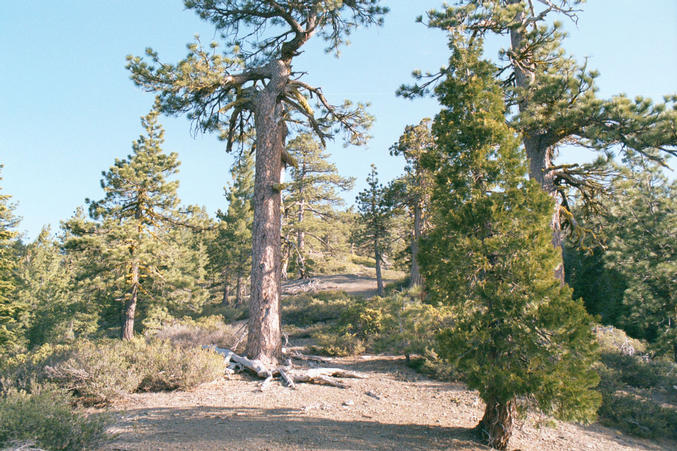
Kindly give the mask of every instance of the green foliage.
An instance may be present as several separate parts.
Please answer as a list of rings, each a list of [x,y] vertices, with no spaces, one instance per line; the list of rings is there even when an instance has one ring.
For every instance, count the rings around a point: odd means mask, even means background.
[[[677,383],[677,366],[671,362],[649,360],[636,355],[625,355],[617,351],[602,353],[602,365],[599,370],[601,378],[600,389],[602,396],[602,404],[599,413],[601,423],[641,437],[677,439],[677,433],[674,426],[677,422],[677,401],[674,395],[674,387]]]
[[[666,355],[677,361],[677,182],[669,182],[658,165],[646,163],[635,158],[628,160],[629,166],[625,171],[624,176],[613,184],[614,195],[612,204],[603,219],[608,239],[608,248],[604,255],[605,266],[623,277],[625,288],[622,299],[627,312],[620,322],[632,335],[646,338],[651,344],[652,350],[658,354]]]
[[[324,323],[337,320],[343,311],[357,300],[349,296],[342,292],[321,292],[323,293],[307,294],[288,297],[282,300],[282,317],[285,323],[300,327],[306,327],[318,323]]]
[[[0,355],[19,349],[23,346],[23,335],[27,320],[28,306],[13,296],[15,285],[14,271],[16,263],[16,258],[13,244],[17,234],[13,229],[19,221],[13,214],[13,205],[9,203],[11,196],[0,194]],[[4,167],[0,164],[0,170]]]
[[[16,357],[2,368],[3,387],[13,386],[26,390],[30,389],[32,382],[53,383],[75,395],[80,403],[89,405],[106,404],[128,392],[187,389],[219,377],[223,370],[223,358],[215,353],[195,347],[182,347],[163,340],[146,340],[142,338],[127,341],[105,340],[95,342],[80,340],[72,345],[55,347],[45,345],[26,355]]]
[[[544,8],[534,8],[531,2],[525,0],[505,1],[486,1],[462,0],[427,13],[428,26],[448,31],[450,46],[460,36],[469,39],[499,36],[506,44],[497,55],[501,67],[494,70],[494,76],[502,81],[501,87],[508,104],[516,107],[508,110],[507,115],[513,127],[520,132],[530,163],[530,176],[541,183],[548,192],[559,197],[562,205],[560,220],[576,234],[585,233],[571,215],[568,202],[576,197],[585,213],[598,212],[602,206],[598,195],[606,190],[606,179],[609,174],[607,161],[611,152],[637,152],[651,159],[662,161],[667,154],[677,154],[677,111],[676,96],[665,96],[665,103],[654,104],[648,99],[639,97],[633,100],[621,95],[605,99],[598,98],[595,80],[599,74],[578,62],[563,49],[562,42],[566,36],[559,18],[577,20],[577,8],[583,0],[563,0]],[[558,164],[555,158],[571,153],[577,146],[601,153],[598,161],[586,164]],[[443,79],[446,68],[430,80],[399,90],[404,96],[415,96],[427,93],[434,81]],[[424,77],[419,71],[415,76],[421,81]]]
[[[228,208],[226,212],[218,211],[217,216],[219,220],[216,235],[209,251],[210,257],[210,268],[219,274],[223,290],[236,286],[236,304],[242,303],[243,285],[246,281],[251,267],[253,210],[254,182],[254,158],[247,152],[243,152],[242,156],[236,162],[231,169],[232,181],[225,191],[225,195],[228,200]]]
[[[300,134],[288,143],[287,150],[296,164],[290,168],[291,180],[285,184],[285,189],[283,193],[284,217],[283,232],[285,257],[290,263],[289,269],[298,273],[299,277],[304,278],[319,270],[318,265],[327,266],[326,260],[337,260],[348,252],[348,242],[350,222],[336,209],[344,204],[338,192],[352,189],[355,179],[340,176],[334,164],[328,162],[329,155],[324,151],[322,146],[309,134]]]
[[[32,393],[10,389],[0,397],[0,447],[5,448],[15,444],[28,443],[49,450],[75,450],[92,449],[103,443],[106,439],[105,428],[105,419],[101,416],[87,416],[74,410],[71,406],[72,397],[62,390],[47,386],[33,387]]]
[[[197,311],[208,296],[204,286],[206,259],[206,249],[193,232],[185,227],[199,220],[200,212],[196,210],[180,211],[177,194],[178,182],[167,180],[178,171],[177,153],[164,154],[161,148],[164,132],[157,120],[158,112],[154,110],[140,120],[146,132],[133,143],[133,154],[122,160],[116,159],[115,164],[103,174],[102,185],[105,195],[102,200],[91,202],[89,210],[93,221],[88,221],[80,211],[64,224],[64,246],[76,265],[76,283],[82,303],[99,305],[100,325],[104,328],[116,326],[120,318],[120,311],[125,309],[131,316],[138,300],[140,317],[154,304],[163,304],[175,311],[185,309]]]
[[[320,323],[325,325],[312,334],[318,343],[313,349],[321,354],[343,356],[359,354],[365,351],[423,355],[438,332],[451,323],[451,317],[447,308],[439,308],[420,302],[420,293],[415,290],[407,293],[396,292],[389,296],[366,299],[349,297],[342,293],[334,293],[330,292],[299,296],[286,300],[290,305],[286,306],[283,315],[286,322],[297,326],[306,327]]]
[[[75,269],[71,258],[62,251],[60,243],[51,237],[49,228],[44,228],[34,242],[25,246],[21,251],[16,269],[17,285],[15,295],[18,300],[30,307],[30,324],[26,332],[29,348],[48,343],[62,343],[72,340],[76,337],[87,337],[96,334],[98,316],[95,309],[83,302],[81,297],[75,294]]]
[[[591,319],[580,302],[571,301],[571,290],[555,279],[553,272],[559,256],[552,246],[549,225],[553,207],[552,200],[535,182],[526,180],[524,158],[514,133],[505,122],[503,94],[494,77],[496,67],[481,58],[481,40],[466,44],[461,36],[455,36],[449,74],[437,89],[437,95],[444,108],[435,119],[433,131],[437,139],[437,149],[428,155],[425,162],[433,170],[436,184],[433,196],[432,230],[423,241],[420,256],[427,293],[432,303],[451,306],[455,324],[439,335],[437,351],[459,369],[470,387],[478,390],[487,405],[508,405],[518,400],[561,418],[588,421],[594,418],[600,395],[593,390],[599,380],[593,368],[595,353]]]

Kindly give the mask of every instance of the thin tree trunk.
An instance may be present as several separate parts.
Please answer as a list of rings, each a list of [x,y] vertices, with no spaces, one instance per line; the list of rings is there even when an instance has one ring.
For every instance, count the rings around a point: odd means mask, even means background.
[[[306,270],[305,265],[305,255],[304,251],[305,245],[305,233],[302,229],[302,222],[304,218],[305,208],[305,201],[301,198],[299,205],[298,217],[297,218],[298,222],[297,222],[299,229],[297,233],[297,250],[299,258],[298,266],[299,268],[299,278],[302,279],[307,278]],[[300,195],[303,196],[303,191],[301,187]]]
[[[280,262],[281,218],[280,212],[281,200],[281,187],[280,183],[282,151],[285,144],[286,126],[283,120],[283,108],[279,98],[285,87],[290,75],[290,67],[282,61],[273,61],[266,67],[273,75],[264,89],[258,93],[255,102],[256,154],[256,171],[255,175],[252,264],[251,291],[249,310],[248,336],[246,353],[249,358],[259,360],[268,367],[274,366],[281,351],[280,315],[279,311],[281,267]]]
[[[223,296],[222,301],[222,305],[227,306],[225,305],[229,305],[229,299],[230,291],[230,287],[228,283],[224,283]]]
[[[552,245],[562,257],[562,234],[560,219],[560,206],[553,179],[553,175],[550,169],[552,167],[553,139],[546,134],[536,132],[524,131],[524,137],[523,141],[529,165],[529,176],[531,180],[536,180],[553,199],[554,210],[551,222],[552,236]],[[525,64],[514,64],[516,85],[526,91],[535,79],[535,69]],[[511,48],[513,54],[519,55],[523,53],[525,26],[511,28],[510,32]],[[555,271],[555,276],[564,284],[564,269],[563,258],[561,257]],[[522,114],[529,108],[529,101],[523,97],[518,103],[519,109]],[[524,12],[520,12],[516,18],[516,22],[526,24],[526,16]],[[509,0],[510,5],[520,3],[524,0]]]
[[[131,340],[134,335],[134,328],[135,312],[138,298],[139,280],[139,265],[138,261],[134,260],[131,267],[130,275],[132,287],[125,303],[125,309],[122,328],[122,340]]]
[[[241,304],[243,300],[243,292],[242,279],[242,275],[238,274],[236,285],[236,305],[241,305]]]
[[[384,288],[382,276],[381,263],[382,260],[380,250],[378,244],[378,240],[375,240],[374,245],[375,264],[377,284],[377,296],[384,296]]]
[[[419,243],[421,235],[423,223],[423,214],[421,206],[419,202],[414,209],[414,233],[413,240],[411,244],[411,260],[410,287],[421,286],[423,282],[422,277],[417,259],[419,248]]]
[[[223,286],[224,284],[223,292],[222,305],[229,305],[230,286],[229,283],[227,275],[227,269],[222,270]]]
[[[484,415],[482,419],[475,429],[478,433],[483,442],[487,443],[491,447],[498,450],[503,450],[507,449],[509,440],[512,434],[515,414],[516,412],[515,401],[502,402],[495,400],[487,400]]]

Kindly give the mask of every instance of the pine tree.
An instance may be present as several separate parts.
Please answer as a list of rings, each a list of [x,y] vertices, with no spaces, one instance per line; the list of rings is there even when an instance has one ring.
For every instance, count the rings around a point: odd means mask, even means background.
[[[176,65],[161,62],[153,50],[146,51],[151,63],[139,57],[129,57],[129,68],[135,83],[145,89],[159,93],[162,111],[171,114],[186,113],[198,128],[204,131],[224,130],[228,149],[254,128],[256,137],[256,164],[250,309],[247,348],[248,357],[259,360],[265,365],[274,366],[281,351],[280,317],[279,313],[281,266],[280,258],[281,196],[280,180],[288,123],[305,124],[323,141],[332,136],[335,124],[347,132],[348,143],[361,144],[366,140],[365,130],[371,122],[362,105],[353,106],[348,100],[341,106],[332,105],[324,96],[321,90],[301,80],[301,74],[292,72],[293,60],[309,40],[316,35],[327,43],[327,51],[338,52],[339,47],[346,43],[346,37],[355,27],[380,24],[387,9],[379,5],[380,0],[325,1],[299,2],[295,0],[185,0],[186,7],[195,11],[201,18],[214,24],[219,35],[227,39],[225,54],[217,53],[218,44],[213,42],[207,50],[198,42],[189,45],[189,55]],[[319,101],[315,109],[308,102],[314,98]]]
[[[648,340],[656,353],[677,359],[677,181],[669,182],[659,165],[631,156],[623,176],[612,184],[613,198],[611,207],[603,218],[608,248],[603,256],[607,270],[619,273],[623,278],[625,289],[622,295],[623,306],[628,310],[619,323],[632,334]]]
[[[13,230],[19,222],[13,213],[14,206],[10,202],[11,196],[0,193],[0,354],[15,351],[23,345],[23,336],[28,310],[27,306],[17,300],[14,296],[15,285],[16,281],[14,273],[16,265],[15,244],[17,233]],[[0,165],[0,172],[4,166]]]
[[[296,268],[299,278],[307,278],[312,269],[308,264],[310,250],[326,259],[333,257],[330,254],[338,250],[332,248],[332,243],[326,238],[333,235],[329,229],[335,229],[334,225],[338,222],[336,208],[343,205],[343,201],[338,192],[352,189],[355,179],[339,176],[335,165],[327,161],[329,156],[323,149],[320,143],[309,134],[301,134],[289,142],[287,149],[296,164],[290,168],[291,180],[285,184],[285,190],[283,194],[285,217],[283,228],[285,235],[295,237],[288,248],[296,258]]]
[[[648,99],[638,98],[633,101],[622,95],[606,99],[597,98],[595,80],[598,74],[579,64],[563,50],[561,43],[565,36],[555,16],[576,20],[577,8],[583,0],[540,1],[540,8],[534,8],[534,2],[523,0],[463,0],[453,5],[445,5],[444,10],[428,12],[428,26],[447,30],[452,38],[457,33],[471,39],[492,35],[510,38],[498,57],[506,64],[498,69],[495,75],[501,78],[504,94],[516,114],[510,116],[511,123],[521,133],[531,180],[536,180],[553,199],[554,213],[551,225],[553,232],[552,243],[557,250],[561,248],[563,227],[575,231],[578,221],[573,218],[569,204],[572,197],[578,197],[586,205],[580,210],[596,213],[605,207],[597,203],[598,193],[605,190],[609,152],[631,150],[662,162],[665,154],[677,154],[677,108],[675,95],[667,97],[665,104],[654,104]],[[574,150],[578,146],[600,152],[600,158],[591,164],[557,164],[556,157]],[[418,95],[427,92],[430,86],[442,78],[448,70],[444,69],[429,80],[412,87],[405,87],[399,92],[407,96]],[[556,269],[559,279],[565,279],[561,260]]]
[[[219,211],[217,215],[221,222],[217,236],[218,264],[221,268],[224,280],[224,293],[223,302],[227,303],[227,291],[235,279],[235,287],[236,303],[239,304],[243,302],[244,284],[248,278],[251,268],[253,211],[254,183],[254,161],[251,154],[245,152],[232,168],[232,184],[226,188],[226,196],[228,200],[228,207],[226,213]]]
[[[177,194],[178,182],[167,180],[178,171],[179,164],[176,153],[165,154],[162,150],[164,131],[157,121],[158,111],[154,109],[141,120],[146,133],[133,143],[133,153],[123,160],[116,159],[115,164],[105,172],[101,184],[106,196],[101,200],[90,203],[90,216],[98,222],[94,224],[70,224],[70,230],[78,239],[71,243],[71,247],[93,247],[100,250],[102,259],[98,268],[92,268],[107,284],[105,291],[109,291],[113,298],[124,300],[122,327],[122,337],[127,340],[133,338],[138,299],[146,297],[147,305],[151,302],[172,303],[172,296],[179,296],[184,303],[202,303],[205,295],[198,281],[204,274],[195,269],[195,264],[206,264],[196,262],[188,268],[181,266],[191,262],[190,249],[183,246],[181,233],[172,227],[187,224],[178,209],[179,201]]]
[[[434,139],[431,133],[431,119],[425,118],[416,126],[408,125],[397,143],[390,148],[391,155],[403,156],[406,162],[405,173],[393,186],[397,193],[398,202],[405,204],[413,218],[413,224],[410,242],[411,259],[410,274],[410,287],[419,286],[423,283],[417,258],[420,240],[427,227],[427,212],[432,186],[431,174],[423,165],[424,156],[430,153],[434,144]]]
[[[375,261],[377,284],[377,296],[384,296],[384,286],[382,272],[382,267],[385,256],[390,253],[392,239],[389,233],[392,219],[392,203],[387,195],[388,189],[379,183],[376,165],[372,164],[370,173],[367,178],[368,187],[359,193],[356,200],[357,204],[358,216],[353,239],[356,244],[371,254]]]
[[[70,256],[64,253],[59,242],[52,237],[49,227],[45,227],[40,233],[34,242],[28,244],[22,251],[16,268],[17,280],[16,299],[30,307],[31,317],[27,333],[29,347],[34,347],[46,343],[57,343],[67,341],[76,337],[92,335],[96,331],[98,317],[95,310],[90,309],[77,294],[74,269]]]
[[[550,244],[550,232],[547,227],[551,214],[551,198],[532,180],[526,180],[524,159],[514,132],[505,122],[503,93],[494,79],[496,67],[481,58],[481,40],[476,40],[466,45],[462,36],[454,36],[450,72],[435,92],[444,108],[436,117],[433,129],[437,142],[434,153],[426,160],[436,176],[433,200],[432,230],[422,242],[420,258],[427,291],[432,302],[452,306],[456,324],[438,337],[439,353],[456,365],[471,388],[478,390],[486,405],[484,416],[477,427],[479,434],[492,447],[506,450],[512,430],[517,404],[521,402],[565,419],[587,420],[593,417],[599,404],[599,395],[592,390],[599,380],[592,367],[595,347],[591,329],[592,321],[581,303],[572,301],[570,289],[555,278],[552,269],[559,256]]]

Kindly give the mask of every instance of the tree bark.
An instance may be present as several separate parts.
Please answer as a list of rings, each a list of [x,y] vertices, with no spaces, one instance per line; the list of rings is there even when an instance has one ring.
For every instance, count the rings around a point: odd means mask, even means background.
[[[281,267],[280,262],[281,220],[280,210],[281,202],[281,161],[287,130],[283,118],[284,111],[279,99],[290,77],[290,67],[282,61],[277,60],[268,64],[266,68],[272,74],[265,88],[258,93],[254,103],[256,138],[256,164],[255,175],[251,290],[249,309],[248,337],[246,351],[247,356],[251,359],[260,360],[263,364],[271,367],[277,364],[277,359],[281,351],[280,317],[279,311]]]
[[[560,260],[555,270],[555,277],[564,284],[564,267],[562,255],[562,233],[560,219],[560,206],[551,171],[554,141],[545,133],[523,131],[524,135],[523,141],[529,165],[529,175],[530,179],[537,181],[542,187],[553,199],[554,210],[551,222],[552,236],[552,245],[560,253]],[[514,55],[519,55],[523,53],[526,27],[526,16],[524,12],[520,12],[516,17],[516,22],[522,25],[510,29],[511,50]],[[535,79],[535,69],[528,64],[513,64],[515,72],[515,82],[517,86],[525,91],[532,85]],[[523,97],[518,102],[520,113],[525,113],[529,108],[529,100]],[[520,3],[524,0],[509,0],[509,4]]]
[[[419,202],[414,209],[414,233],[413,240],[411,244],[411,260],[410,287],[412,288],[417,286],[421,286],[423,282],[422,277],[417,259],[419,249],[419,245],[423,224],[423,216],[422,207]]]
[[[304,218],[305,208],[305,203],[302,197],[299,202],[298,221],[298,225],[299,229],[297,233],[297,249],[299,260],[298,264],[299,270],[299,278],[302,279],[308,278],[307,277],[305,265],[305,256],[304,252],[305,244],[305,234],[303,230],[301,224]],[[300,195],[303,196],[303,191],[302,186],[300,190]]]
[[[139,262],[135,259],[132,263],[132,267],[130,273],[131,282],[132,286],[125,303],[125,310],[122,328],[122,340],[131,340],[134,335],[134,328],[135,312],[138,298],[139,280]]]
[[[487,401],[484,415],[482,419],[475,429],[479,434],[481,439],[491,447],[498,450],[503,450],[507,449],[509,440],[512,434],[514,419],[516,411],[515,405],[515,401],[512,399],[506,402],[501,402],[493,399]]]
[[[374,245],[375,264],[377,284],[377,296],[384,296],[384,288],[382,276],[381,262],[382,260],[381,254],[378,243],[378,240],[375,240]]]
[[[222,301],[222,305],[225,305],[223,306],[229,305],[229,301],[230,287],[228,283],[224,283],[223,296]]]
[[[243,291],[242,280],[242,276],[240,273],[237,278],[236,287],[236,305],[241,305],[241,304],[243,300]]]
[[[222,271],[223,284],[224,284],[223,292],[222,305],[228,305],[229,303],[230,287],[227,275],[227,268]]]

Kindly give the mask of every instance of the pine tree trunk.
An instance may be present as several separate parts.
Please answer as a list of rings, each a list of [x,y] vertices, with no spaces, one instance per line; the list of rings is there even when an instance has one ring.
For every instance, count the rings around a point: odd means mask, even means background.
[[[297,247],[299,262],[299,278],[302,279],[308,278],[307,277],[305,265],[305,255],[304,251],[305,247],[305,234],[302,228],[302,222],[304,218],[305,208],[305,204],[303,199],[301,199],[299,204],[298,221],[298,225],[299,229],[297,235]],[[303,191],[301,188],[300,193],[302,197]]]
[[[271,79],[263,90],[259,92],[255,100],[256,153],[256,165],[254,195],[254,204],[251,289],[249,309],[248,337],[246,351],[247,356],[251,359],[257,359],[267,366],[274,366],[281,351],[280,315],[279,311],[281,267],[280,262],[281,218],[280,210],[281,202],[281,187],[280,183],[282,150],[285,144],[286,126],[283,120],[283,108],[279,98],[285,87],[290,75],[290,67],[281,61],[273,61],[266,67],[271,73]]]
[[[382,271],[381,266],[382,258],[378,244],[378,240],[375,240],[374,245],[375,267],[376,271],[377,287],[377,296],[384,296],[384,288],[382,276]]]
[[[236,287],[236,305],[241,305],[241,304],[243,300],[243,291],[242,280],[242,276],[240,273],[237,278]]]
[[[224,283],[223,296],[222,301],[222,305],[225,306],[229,305],[230,286],[229,285],[228,283]]]
[[[527,131],[523,131],[524,135],[523,141],[529,165],[529,175],[530,179],[537,181],[542,187],[553,199],[554,213],[551,221],[552,237],[552,244],[562,256],[562,233],[560,221],[560,207],[551,171],[552,166],[553,138],[547,134]],[[526,91],[535,79],[535,69],[525,64],[514,64],[516,85]],[[512,28],[510,32],[511,48],[514,54],[521,54],[525,39],[524,34],[525,26]],[[564,284],[564,269],[563,258],[561,258],[555,270],[555,276]],[[519,112],[525,112],[529,106],[529,101],[523,98],[518,102]],[[516,22],[526,23],[526,16],[524,12],[520,12],[516,18]],[[520,3],[524,0],[509,0],[509,4]]]
[[[421,286],[423,282],[417,258],[419,247],[419,241],[421,236],[423,224],[423,212],[420,204],[417,204],[414,210],[414,233],[413,240],[411,244],[411,260],[410,287]]]
[[[230,286],[229,283],[227,275],[228,271],[224,268],[222,272],[223,286],[223,292],[222,305],[229,305]]]
[[[509,440],[512,434],[514,419],[516,411],[514,399],[507,402],[501,402],[494,399],[486,401],[486,406],[483,418],[475,429],[480,436],[481,440],[493,448],[499,450],[503,450],[507,449]]]
[[[136,260],[132,262],[132,267],[130,272],[131,288],[125,304],[125,309],[122,327],[122,340],[131,340],[134,335],[134,328],[135,312],[138,298],[139,278],[139,264]]]

